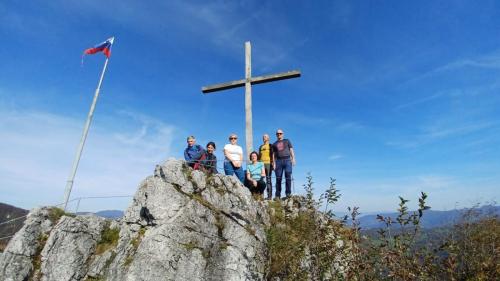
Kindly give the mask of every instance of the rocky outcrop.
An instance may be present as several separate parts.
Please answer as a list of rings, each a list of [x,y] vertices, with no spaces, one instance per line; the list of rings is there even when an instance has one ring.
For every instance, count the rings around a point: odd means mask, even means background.
[[[259,201],[254,199],[248,190],[234,176],[210,175],[188,168],[183,161],[169,160],[163,165],[157,166],[153,174],[141,182],[131,203],[120,220],[110,220],[92,215],[76,216],[63,213],[61,209],[51,208],[34,209],[29,215],[23,227],[12,239],[0,258],[0,280],[16,281],[32,280],[53,281],[102,280],[118,281],[161,280],[279,280],[286,277],[280,273],[271,276],[272,259],[269,251],[277,249],[269,233],[293,227],[285,224],[304,214],[317,213],[312,209],[308,209],[303,198],[297,197],[281,202]],[[318,259],[301,240],[284,241],[280,238],[279,243],[298,243],[297,256],[291,258],[300,259],[300,271],[317,273]],[[341,253],[326,270],[332,277],[339,272],[339,268],[344,268],[346,260]],[[312,217],[321,230],[330,224],[325,215],[318,213]],[[321,236],[326,241],[331,239],[332,248],[343,248],[335,244],[339,237]],[[314,274],[305,274],[306,278],[317,280]],[[293,238],[301,235],[289,235]]]
[[[185,166],[182,161],[170,160],[161,166],[157,166],[153,175],[145,179],[140,185],[131,204],[122,219],[111,223],[95,216],[64,216],[55,220],[50,218],[51,208],[37,209],[31,212],[24,226],[11,241],[0,259],[0,280],[117,280],[265,280],[268,257],[265,230],[270,221],[264,202],[254,200],[248,190],[234,177],[219,175],[208,175]]]
[[[37,208],[29,213],[24,225],[15,235],[11,240],[0,258],[0,280],[11,281],[22,281],[27,279],[37,268],[40,264],[38,258],[47,236],[53,225],[49,217],[51,211],[47,208]]]
[[[81,280],[85,277],[88,270],[88,261],[95,251],[97,244],[100,240],[100,237],[105,225],[105,219],[94,216],[84,216],[74,217],[63,216],[52,231],[41,253],[41,281],[58,280]]]

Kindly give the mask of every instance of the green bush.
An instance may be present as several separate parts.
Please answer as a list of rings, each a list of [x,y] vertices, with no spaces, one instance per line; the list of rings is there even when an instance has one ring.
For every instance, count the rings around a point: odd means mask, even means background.
[[[98,255],[103,253],[112,248],[115,248],[118,243],[120,229],[118,228],[110,228],[109,223],[107,223],[105,227],[103,229],[101,233],[101,238],[97,245],[95,254]]]
[[[461,222],[455,225],[452,232],[442,245],[439,253],[445,258],[438,258],[441,266],[436,270],[440,274],[454,280],[496,280],[500,275],[500,219],[496,216],[488,216],[478,219],[479,214],[474,209],[470,209],[464,216]],[[445,268],[446,272],[440,272],[439,268]]]
[[[54,224],[56,224],[62,216],[66,216],[75,217],[75,215],[66,212],[62,209],[56,207],[52,207],[49,211],[49,220]]]
[[[347,225],[348,218],[337,219],[328,208],[338,201],[340,194],[335,185],[335,180],[331,179],[330,186],[324,194],[315,199],[312,177],[308,174],[305,186],[306,197],[292,197],[293,203],[297,207],[302,207],[298,213],[287,210],[288,206],[279,202],[269,202],[269,208],[271,223],[267,231],[267,238],[269,250],[269,261],[268,280],[451,280],[496,280],[500,274],[500,221],[497,215],[484,215],[477,212],[475,208],[470,209],[453,228],[435,230],[440,235],[429,235],[421,231],[421,219],[429,208],[426,204],[427,194],[422,192],[418,201],[419,208],[414,212],[410,212],[407,206],[408,200],[401,197],[396,218],[380,216],[376,218],[385,225],[377,231],[375,236],[362,235],[358,219],[359,207],[349,208],[351,224]],[[319,211],[324,202],[323,212]]]
[[[350,247],[345,238],[347,230],[339,220],[334,220],[332,212],[323,213],[316,211],[322,199],[318,201],[314,200],[312,176],[308,175],[307,181],[304,187],[306,191],[306,197],[291,197],[295,208],[302,210],[295,214],[280,202],[270,202],[269,207],[271,223],[266,232],[269,250],[270,266],[268,273],[268,279],[295,280],[321,280],[330,279],[337,276],[341,276],[339,256],[344,256],[346,251]],[[335,196],[322,196],[331,204],[339,198]],[[329,190],[331,194],[336,194],[333,180]],[[342,246],[337,244],[342,240]]]

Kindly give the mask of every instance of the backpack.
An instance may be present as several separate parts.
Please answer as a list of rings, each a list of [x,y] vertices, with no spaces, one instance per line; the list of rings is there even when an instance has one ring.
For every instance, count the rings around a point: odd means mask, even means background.
[[[147,225],[153,225],[151,226],[157,225],[152,221],[155,219],[151,213],[150,213],[148,208],[143,206],[140,210],[140,217],[146,221]]]

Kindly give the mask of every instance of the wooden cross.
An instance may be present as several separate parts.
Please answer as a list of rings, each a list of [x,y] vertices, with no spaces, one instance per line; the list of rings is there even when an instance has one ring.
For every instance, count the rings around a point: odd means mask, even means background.
[[[246,146],[246,155],[248,156],[253,150],[253,141],[252,118],[252,108],[251,85],[264,83],[287,79],[300,77],[301,75],[300,71],[296,70],[280,73],[263,76],[252,77],[251,72],[251,46],[250,42],[245,42],[245,79],[237,80],[213,85],[202,87],[202,92],[205,94],[245,86],[245,100]]]

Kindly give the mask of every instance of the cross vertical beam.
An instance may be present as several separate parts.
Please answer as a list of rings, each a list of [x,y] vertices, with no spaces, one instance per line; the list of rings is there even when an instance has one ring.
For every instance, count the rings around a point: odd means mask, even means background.
[[[246,143],[246,157],[253,151],[253,139],[252,116],[252,106],[251,71],[251,45],[249,41],[245,43],[245,107],[246,139],[245,137]]]

